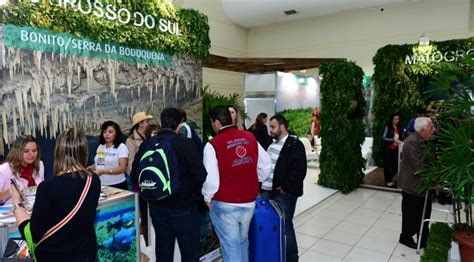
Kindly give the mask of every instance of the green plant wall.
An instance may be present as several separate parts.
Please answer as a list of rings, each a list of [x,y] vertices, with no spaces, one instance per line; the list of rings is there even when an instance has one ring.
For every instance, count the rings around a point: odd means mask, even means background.
[[[67,32],[79,37],[83,37],[98,41],[111,41],[135,48],[155,50],[164,52],[186,54],[202,59],[207,58],[209,54],[210,44],[208,18],[203,14],[193,9],[182,9],[174,6],[170,0],[131,1],[123,1],[101,0],[102,4],[113,3],[118,9],[126,8],[132,11],[137,11],[154,16],[156,20],[163,18],[179,23],[180,35],[165,33],[158,30],[158,25],[152,30],[144,26],[138,27],[130,24],[122,24],[117,20],[113,21],[105,18],[98,18],[93,15],[85,15],[71,8],[65,8],[50,4],[44,0],[37,4],[29,0],[12,1],[0,10],[0,23],[11,24],[22,26],[29,26],[51,30],[57,32]]]
[[[202,96],[203,106],[202,110],[203,118],[203,139],[204,143],[208,141],[210,137],[212,137],[216,135],[212,128],[209,115],[209,111],[215,106],[220,105],[236,105],[240,99],[239,94],[235,93],[228,95],[228,96],[220,94],[214,90],[209,90],[209,86],[205,86],[202,91]],[[241,105],[240,116],[244,116],[243,112],[243,108]],[[244,119],[239,120],[243,121]]]
[[[278,113],[284,116],[288,123],[288,129],[289,133],[293,134],[299,137],[306,137],[310,134],[311,122],[311,114],[312,108],[306,109],[290,109],[279,112]]]
[[[362,181],[364,175],[363,170],[365,160],[361,157],[361,145],[365,139],[363,119],[366,111],[366,106],[362,91],[363,89],[362,83],[363,73],[362,69],[354,63],[343,60],[338,60],[321,65],[320,72],[323,78],[321,85],[321,130],[320,135],[322,142],[322,151],[320,157],[320,172],[318,183],[323,186],[338,189],[344,193],[348,193],[355,189]]]
[[[410,119],[416,115],[416,110],[421,107],[426,107],[428,102],[424,93],[427,87],[446,64],[454,62],[461,58],[458,56],[469,50],[473,47],[473,38],[467,39],[460,39],[438,42],[432,42],[427,46],[419,46],[418,44],[392,45],[388,45],[379,49],[374,57],[372,61],[375,66],[372,78],[375,92],[372,111],[373,117],[372,136],[374,137],[373,154],[373,158],[378,166],[383,166],[383,141],[382,137],[384,129],[391,113],[396,112],[400,113],[402,126],[405,127]],[[414,54],[420,59],[415,63],[407,63],[406,59],[407,55],[412,59]],[[451,62],[445,60],[452,60]]]

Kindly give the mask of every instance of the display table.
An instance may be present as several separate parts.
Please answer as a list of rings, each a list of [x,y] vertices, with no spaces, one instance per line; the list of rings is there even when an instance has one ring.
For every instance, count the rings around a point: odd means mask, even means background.
[[[98,245],[99,248],[98,253],[99,261],[139,261],[139,244],[138,217],[138,197],[132,192],[109,187],[102,187],[97,212],[95,225]],[[11,211],[11,205],[0,206],[0,256],[2,256],[9,238],[19,238],[21,237],[18,231],[14,217]],[[28,198],[32,203],[34,200],[34,192],[28,194]]]

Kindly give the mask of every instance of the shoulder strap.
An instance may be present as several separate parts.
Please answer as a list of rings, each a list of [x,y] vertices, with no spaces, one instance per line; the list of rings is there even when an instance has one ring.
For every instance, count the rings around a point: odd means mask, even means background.
[[[30,222],[28,222],[24,228],[24,232],[25,240],[27,244],[30,254],[30,256],[36,260],[35,253],[36,245],[33,241],[31,233],[30,224]]]
[[[91,183],[92,179],[92,175],[88,175],[85,186],[79,199],[75,206],[65,218],[64,218],[57,224],[48,230],[42,237],[36,245],[37,246],[39,245],[45,240],[51,236],[68,223],[74,216],[78,211],[82,205],[83,202],[88,193]]]

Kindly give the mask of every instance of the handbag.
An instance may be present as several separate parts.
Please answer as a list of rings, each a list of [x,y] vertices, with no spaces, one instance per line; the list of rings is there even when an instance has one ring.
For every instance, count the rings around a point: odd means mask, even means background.
[[[74,207],[69,213],[69,214],[54,226],[49,229],[40,239],[38,243],[34,243],[32,237],[30,227],[30,223],[28,222],[24,229],[24,233],[26,242],[28,246],[31,256],[36,262],[35,251],[36,247],[46,240],[63,227],[71,220],[81,207],[84,200],[88,193],[92,180],[92,176],[88,176],[86,182],[85,186],[80,196],[78,201]]]

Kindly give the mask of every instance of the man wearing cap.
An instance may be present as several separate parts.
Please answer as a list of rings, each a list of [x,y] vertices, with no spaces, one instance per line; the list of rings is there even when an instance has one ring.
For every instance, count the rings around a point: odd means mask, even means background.
[[[131,173],[133,161],[141,143],[148,137],[149,120],[154,116],[148,115],[144,112],[137,112],[132,118],[132,125],[128,137],[126,141],[126,145],[128,150],[128,161],[127,172],[130,176]],[[148,222],[147,211],[147,202],[139,196],[139,206],[141,221],[140,225],[141,233],[143,233],[146,243],[148,243],[148,235],[147,226]],[[138,189],[134,190],[136,192],[138,192]]]

